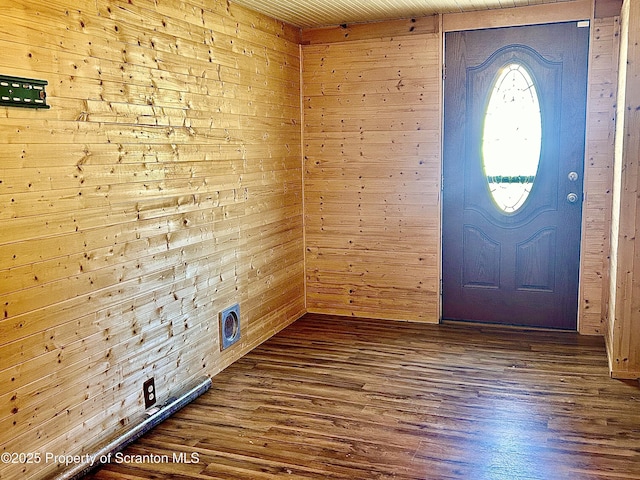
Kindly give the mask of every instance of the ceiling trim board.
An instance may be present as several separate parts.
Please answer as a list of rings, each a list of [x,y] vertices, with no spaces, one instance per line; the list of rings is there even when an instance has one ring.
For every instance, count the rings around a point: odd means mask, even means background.
[[[568,2],[517,7],[469,13],[443,14],[443,31],[447,32],[516,26],[586,20],[592,19],[592,0],[575,0]]]
[[[302,30],[302,45],[345,42],[346,41],[367,40],[375,38],[395,37],[412,35],[440,33],[440,22],[439,15],[432,15],[428,16],[408,19],[394,20],[367,23],[363,24],[351,24],[342,26],[324,27]]]

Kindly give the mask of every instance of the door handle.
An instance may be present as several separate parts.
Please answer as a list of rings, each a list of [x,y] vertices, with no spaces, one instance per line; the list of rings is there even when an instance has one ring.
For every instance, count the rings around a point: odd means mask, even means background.
[[[578,196],[576,193],[572,192],[568,194],[566,198],[569,203],[576,203],[578,200]]]

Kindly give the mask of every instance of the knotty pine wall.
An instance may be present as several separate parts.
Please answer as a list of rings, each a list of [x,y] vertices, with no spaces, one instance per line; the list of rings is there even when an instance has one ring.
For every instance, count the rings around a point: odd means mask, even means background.
[[[434,322],[439,319],[439,258],[440,228],[439,223],[441,99],[440,90],[442,41],[437,16],[417,23],[408,21],[371,25],[363,32],[356,29],[345,33],[322,30],[306,33],[303,51],[303,96],[307,307],[310,312]]]
[[[624,0],[621,17],[620,60],[616,132],[611,245],[610,293],[605,337],[607,344],[611,376],[619,378],[640,378],[640,250],[637,245],[640,238],[640,167],[638,163],[640,156],[640,4],[635,0]]]
[[[303,87],[307,308],[312,312],[436,322],[440,319],[439,295],[441,138],[441,27],[437,18],[342,28],[303,31]],[[603,334],[608,257],[616,91],[618,23],[614,16],[592,19],[585,177],[580,291],[579,332],[586,334]],[[591,18],[593,3],[581,0],[544,7],[538,6],[494,11],[482,19],[473,14],[444,15],[443,24],[453,30]]]
[[[585,196],[583,206],[582,244],[581,244],[579,328],[582,333],[603,335],[606,329],[605,320],[608,307],[608,297],[610,233],[612,202],[614,139],[617,97],[617,81],[620,25],[618,16],[597,18],[592,21],[590,47],[588,100],[584,180],[585,184]]]
[[[49,452],[56,455],[94,452],[95,445],[135,424],[143,414],[142,382],[155,376],[159,404],[178,394],[195,380],[217,372],[305,312],[300,112],[299,31],[219,0],[16,0],[3,3],[0,26],[0,73],[48,80],[49,111],[0,107],[0,213],[2,227],[0,237],[0,443],[3,452]],[[217,312],[237,302],[241,309],[242,342],[221,354],[219,350]],[[25,465],[0,464],[1,479],[37,479],[59,470],[59,465],[42,463]]]

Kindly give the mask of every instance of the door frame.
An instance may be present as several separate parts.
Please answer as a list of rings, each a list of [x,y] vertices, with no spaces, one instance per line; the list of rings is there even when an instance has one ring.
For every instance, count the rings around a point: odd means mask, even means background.
[[[440,63],[443,67],[443,81],[445,73],[444,61],[445,33],[455,31],[568,22],[573,21],[588,21],[594,26],[594,0],[577,0],[571,2],[510,8],[506,13],[494,10],[468,13],[445,14],[441,16],[441,54]],[[599,305],[603,297],[604,279],[606,267],[601,272],[587,271],[585,264],[586,251],[585,244],[590,241],[596,241],[605,234],[605,251],[599,254],[605,264],[608,253],[608,234],[609,220],[605,220],[605,230],[584,228],[588,217],[587,206],[587,199],[590,192],[589,173],[591,165],[587,160],[590,156],[589,145],[590,115],[590,100],[588,95],[587,101],[586,138],[584,172],[582,180],[584,200],[581,205],[582,223],[580,242],[580,260],[579,265],[577,331],[582,334],[600,335],[604,334],[601,320],[585,323],[586,311],[588,307],[583,286],[586,279],[592,282],[598,282],[600,297],[595,299],[594,304]],[[440,225],[438,253],[440,283],[439,288],[438,321],[442,323],[442,280],[443,276],[442,253],[442,239],[443,204],[441,195],[440,200]],[[440,138],[441,152],[440,171],[441,189],[442,193],[442,183],[444,139],[444,80],[440,86],[441,132]],[[588,78],[587,93],[592,88],[592,72],[594,27],[592,28],[587,71]],[[602,312],[597,310],[592,317],[602,318]]]

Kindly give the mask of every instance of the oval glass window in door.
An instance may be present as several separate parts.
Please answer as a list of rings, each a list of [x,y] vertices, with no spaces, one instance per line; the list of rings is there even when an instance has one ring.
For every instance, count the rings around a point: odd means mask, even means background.
[[[525,66],[519,63],[510,63],[503,67],[498,73],[492,89],[485,114],[482,138],[482,158],[484,171],[490,192],[497,207],[505,213],[514,213],[524,204],[534,184],[540,160],[542,133],[542,125],[540,107],[537,91],[532,77]]]

